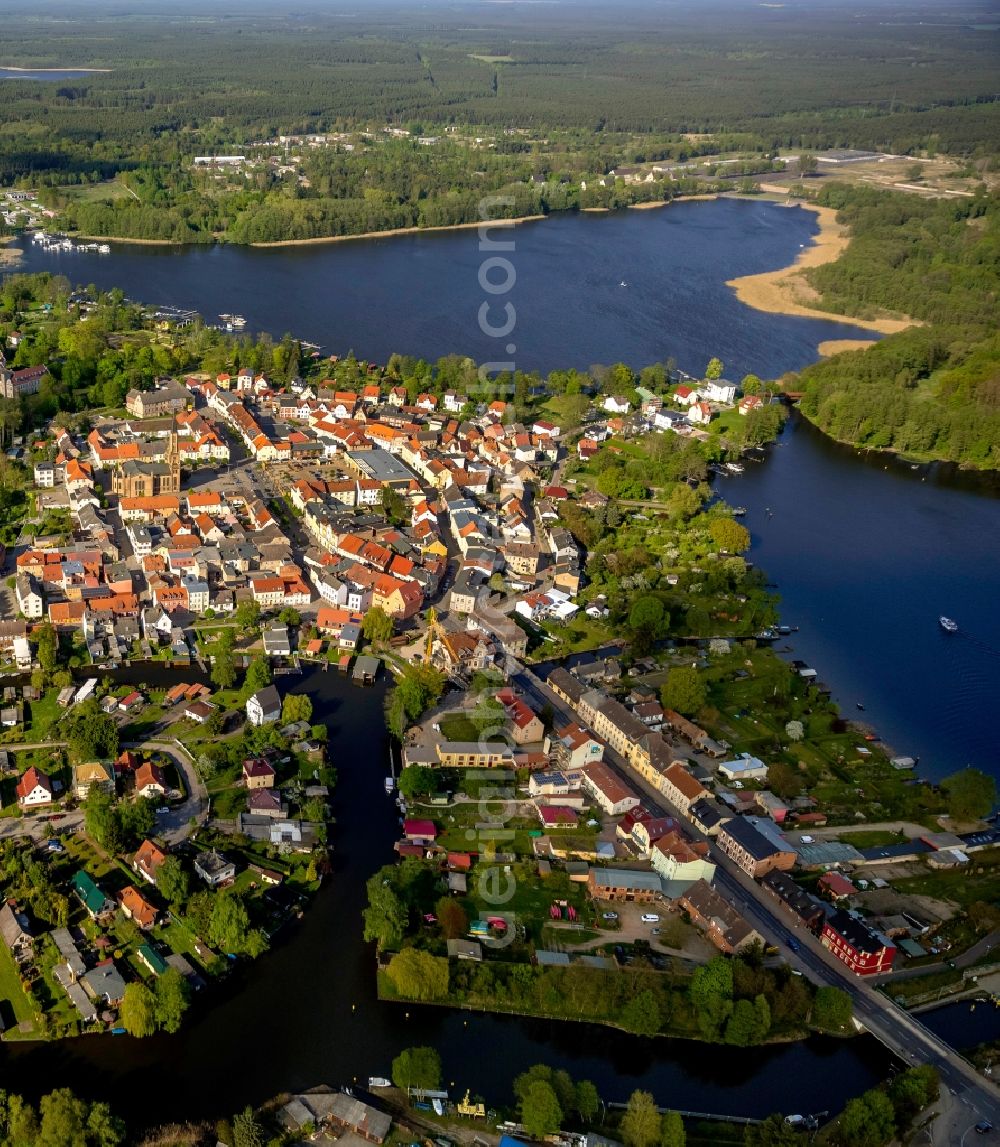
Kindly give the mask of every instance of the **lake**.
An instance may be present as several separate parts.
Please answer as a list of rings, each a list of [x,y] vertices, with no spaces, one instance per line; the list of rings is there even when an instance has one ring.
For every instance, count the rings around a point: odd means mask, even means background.
[[[82,79],[95,74],[93,70],[55,69],[47,69],[35,70],[0,67],[0,80],[12,79],[31,80],[51,82],[74,79]]]
[[[395,351],[435,359],[446,353],[466,353],[479,362],[509,359],[527,371],[625,361],[638,366],[672,357],[688,372],[702,371],[713,354],[725,361],[728,376],[738,379],[749,372],[772,378],[815,359],[820,340],[871,336],[846,323],[764,314],[742,305],[725,283],[731,278],[787,266],[817,232],[816,216],[808,210],[761,201],[720,200],[676,203],[660,209],[556,216],[491,235],[515,247],[499,254],[513,265],[517,277],[508,295],[489,297],[478,283],[484,258],[475,229],[314,245],[260,249],[234,246],[176,247],[113,244],[111,257],[83,251],[47,252],[27,242],[23,270],[57,270],[75,283],[122,288],[131,298],[198,310],[211,323],[222,313],[242,313],[250,330],[289,333],[322,345],[325,351],[384,361]],[[517,320],[509,337],[491,338],[479,330],[478,308],[491,298],[491,320],[497,326],[504,302],[514,305]]]
[[[338,769],[332,834],[334,871],[303,921],[278,939],[274,951],[207,994],[179,1034],[136,1041],[127,1037],[87,1036],[57,1044],[0,1044],[0,1075],[4,1088],[35,1097],[56,1086],[69,1085],[82,1094],[103,1098],[140,1127],[179,1118],[218,1118],[283,1091],[324,1083],[349,1084],[370,1074],[389,1074],[392,1058],[406,1046],[433,1045],[439,1050],[454,1095],[469,1087],[498,1105],[509,1101],[512,1078],[533,1062],[548,1062],[595,1081],[605,1101],[626,1099],[636,1086],[648,1087],[662,1102],[713,1112],[764,1116],[773,1110],[832,1110],[885,1075],[891,1062],[888,1053],[872,1039],[820,1039],[745,1051],[690,1042],[640,1039],[604,1028],[383,1003],[376,1001],[374,951],[361,940],[366,877],[394,858],[393,845],[399,833],[395,804],[382,790],[389,746],[382,716],[383,685],[363,690],[333,672],[316,671],[305,678],[279,677],[281,690],[307,691],[314,701],[314,718],[330,727],[329,756]],[[787,1090],[790,1077],[797,1081],[794,1096]]]

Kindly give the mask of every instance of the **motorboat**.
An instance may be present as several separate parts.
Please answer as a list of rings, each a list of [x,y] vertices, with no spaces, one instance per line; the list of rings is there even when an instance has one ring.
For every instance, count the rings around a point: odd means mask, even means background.
[[[392,1084],[391,1080],[385,1077],[376,1076],[368,1077],[368,1087],[372,1089],[391,1088]]]
[[[957,622],[950,618],[942,615],[939,619],[939,623],[942,629],[950,633],[954,633],[958,631],[959,627]]]

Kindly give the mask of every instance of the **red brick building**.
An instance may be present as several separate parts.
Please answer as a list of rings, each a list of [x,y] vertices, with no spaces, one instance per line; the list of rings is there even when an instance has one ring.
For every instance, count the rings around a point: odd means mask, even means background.
[[[895,946],[885,937],[869,928],[860,919],[840,909],[827,919],[820,934],[821,942],[853,972],[859,975],[871,975],[891,971],[896,951]]]

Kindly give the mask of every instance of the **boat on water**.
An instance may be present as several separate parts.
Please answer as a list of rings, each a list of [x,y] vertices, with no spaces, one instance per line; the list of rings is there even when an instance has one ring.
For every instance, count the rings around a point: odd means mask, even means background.
[[[733,507],[733,517],[741,517],[746,515],[747,511],[746,507],[741,506]]]
[[[377,1076],[368,1077],[368,1087],[372,1089],[391,1088],[392,1084],[391,1080],[385,1077]]]
[[[733,474],[740,474],[744,473],[744,467],[740,463],[734,462],[726,462],[724,464],[726,469]]]
[[[440,1098],[434,1097],[436,1098],[432,1098],[432,1106],[435,1113],[439,1116],[444,1116],[444,1109],[443,1104]]]
[[[958,631],[959,627],[957,622],[950,618],[942,615],[939,619],[939,623],[942,629],[950,633],[954,633]]]
[[[395,786],[395,780],[393,776],[386,776],[384,783],[385,791],[389,796],[393,793]]]

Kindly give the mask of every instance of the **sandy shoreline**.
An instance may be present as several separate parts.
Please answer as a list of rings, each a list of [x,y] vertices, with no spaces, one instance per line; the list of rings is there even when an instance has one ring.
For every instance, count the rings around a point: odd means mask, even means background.
[[[543,220],[549,216],[539,214],[509,219],[484,220],[460,224],[428,227],[408,227],[348,235],[320,237],[303,239],[252,243],[248,245],[255,248],[268,248],[294,246],[302,246],[372,239],[395,236],[434,233],[490,227],[513,227],[525,223]]]
[[[821,310],[813,305],[819,297],[801,274],[803,270],[835,261],[846,248],[850,240],[849,230],[837,222],[835,210],[800,201],[799,206],[817,214],[821,230],[811,245],[801,251],[791,266],[778,270],[729,280],[726,285],[732,287],[741,302],[761,311],[844,322],[854,326],[884,334],[896,333],[915,325],[915,321],[909,318],[868,320]],[[829,340],[826,345],[857,340]]]
[[[835,339],[819,342],[818,351],[821,357],[829,357],[842,352],[865,349],[876,344],[877,340],[861,339]]]

